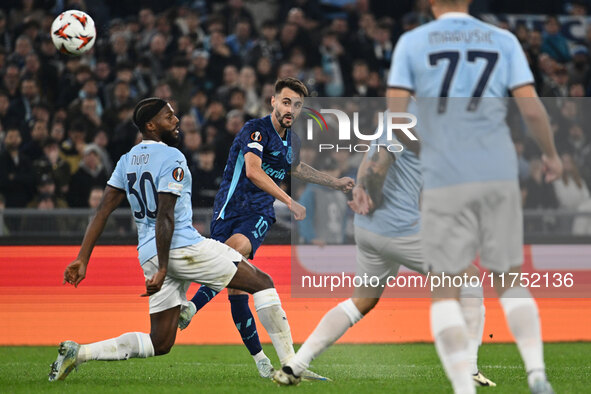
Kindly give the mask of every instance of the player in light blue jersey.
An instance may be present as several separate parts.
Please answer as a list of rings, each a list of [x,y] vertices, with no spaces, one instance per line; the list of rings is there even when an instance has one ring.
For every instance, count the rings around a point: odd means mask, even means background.
[[[260,320],[268,332],[276,349],[284,349],[287,336],[291,339],[289,327],[277,293],[269,276],[250,264],[235,250],[217,241],[203,237],[192,227],[191,190],[191,176],[184,156],[175,146],[178,140],[178,119],[169,103],[159,98],[149,98],[139,102],[134,111],[133,121],[143,135],[143,141],[121,157],[106,187],[104,196],[86,232],[77,258],[68,265],[64,273],[64,281],[77,287],[84,278],[91,253],[112,211],[127,197],[138,229],[138,256],[146,281],[146,293],[142,296],[149,296],[149,307],[151,326],[150,334],[138,332],[126,333],[118,337],[86,345],[80,345],[73,341],[62,342],[59,347],[57,360],[51,365],[49,381],[62,380],[78,365],[91,360],[122,360],[163,355],[169,352],[175,341],[181,303],[186,302],[186,292],[192,281],[204,284],[218,291],[227,286],[253,293],[254,303]]]
[[[394,112],[404,112],[410,95],[417,97],[419,103],[418,124],[421,142],[421,165],[424,182],[423,200],[421,209],[423,251],[425,260],[432,274],[462,275],[479,253],[481,264],[496,273],[519,272],[523,261],[523,225],[514,149],[505,122],[506,100],[496,99],[512,94],[525,121],[541,148],[547,172],[546,180],[551,181],[560,175],[562,166],[556,151],[547,115],[533,87],[533,78],[518,40],[510,33],[477,20],[467,14],[469,0],[430,0],[436,20],[402,35],[395,49],[389,75],[387,96],[391,98],[390,109]],[[465,317],[458,302],[459,288],[439,287],[432,292],[431,327],[437,351],[455,392],[474,393],[468,361],[468,336]],[[552,393],[552,389],[546,378],[539,318],[536,304],[526,287],[502,287],[499,280],[495,285],[508,322],[516,341],[527,371],[530,390],[537,393]]]
[[[310,362],[335,342],[352,326],[373,309],[378,302],[388,278],[397,275],[401,264],[420,273],[425,273],[420,236],[420,211],[419,204],[422,182],[416,144],[399,152],[389,152],[386,147],[394,141],[388,141],[385,132],[364,157],[357,174],[357,184],[353,191],[354,199],[349,204],[355,212],[355,238],[357,249],[357,277],[379,277],[378,287],[356,288],[352,297],[333,308],[325,315],[288,365],[276,373],[274,379],[281,384],[296,384],[303,367],[307,368]],[[497,386],[478,371],[477,355],[484,324],[483,288],[466,286],[462,290],[462,308],[470,319],[468,323],[474,338],[470,361],[473,365],[473,377],[478,386]]]

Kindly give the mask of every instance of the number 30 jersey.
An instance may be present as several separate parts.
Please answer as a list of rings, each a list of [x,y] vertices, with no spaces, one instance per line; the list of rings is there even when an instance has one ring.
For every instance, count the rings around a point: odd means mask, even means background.
[[[534,80],[524,53],[516,37],[509,32],[480,21],[466,14],[449,12],[436,20],[403,34],[396,45],[388,78],[388,87],[409,90],[417,97],[418,109],[416,129],[421,138],[421,162],[425,189],[449,186],[462,183],[517,179],[517,165],[513,146],[506,121],[507,101],[508,92],[521,86],[532,84]]]
[[[132,210],[138,233],[138,252],[140,264],[142,264],[157,254],[155,238],[155,230],[158,202],[158,193],[170,193],[178,196],[174,213],[174,222],[175,226],[170,248],[174,249],[198,243],[204,239],[192,225],[191,184],[192,178],[184,155],[177,149],[160,142],[144,140],[120,158],[112,175],[107,184],[112,187],[125,191]]]

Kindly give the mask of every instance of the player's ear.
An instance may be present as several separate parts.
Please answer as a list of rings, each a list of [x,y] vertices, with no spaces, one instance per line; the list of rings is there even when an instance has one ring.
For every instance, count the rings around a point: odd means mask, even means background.
[[[154,131],[155,127],[154,123],[151,121],[150,121],[146,123],[145,128],[148,131]]]
[[[275,95],[272,95],[271,98],[271,106],[274,107],[275,103]]]

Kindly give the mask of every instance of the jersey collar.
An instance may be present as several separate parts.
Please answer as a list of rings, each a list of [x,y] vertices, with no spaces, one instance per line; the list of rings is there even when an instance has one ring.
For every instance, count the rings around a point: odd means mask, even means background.
[[[464,19],[472,18],[472,16],[466,13],[462,12],[447,12],[441,15],[440,15],[438,19],[457,18],[466,18]]]
[[[272,115],[269,115],[269,120],[276,134],[280,139],[285,147],[286,146],[288,145],[288,140],[289,136],[290,128],[287,128],[286,131],[286,135],[285,140],[280,136],[278,132],[275,128],[271,118]]]
[[[167,146],[164,142],[160,141],[148,140],[143,140],[139,143],[144,144],[161,144]]]

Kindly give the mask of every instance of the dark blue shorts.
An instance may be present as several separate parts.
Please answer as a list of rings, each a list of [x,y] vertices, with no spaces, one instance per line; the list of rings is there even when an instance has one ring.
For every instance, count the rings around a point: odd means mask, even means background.
[[[236,233],[244,235],[249,239],[252,249],[249,258],[252,259],[257,250],[263,242],[266,235],[271,226],[276,220],[268,216],[260,215],[248,215],[222,219],[212,220],[210,228],[212,238],[221,242],[224,242]]]

